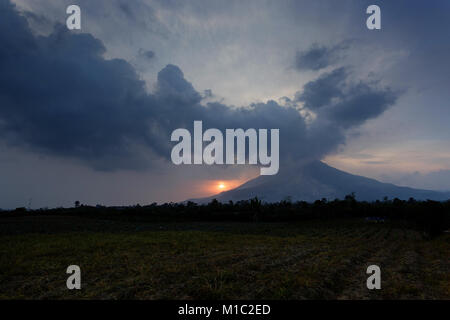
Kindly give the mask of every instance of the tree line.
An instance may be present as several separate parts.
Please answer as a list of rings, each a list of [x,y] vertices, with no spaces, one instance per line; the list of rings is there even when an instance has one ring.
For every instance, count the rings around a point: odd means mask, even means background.
[[[125,207],[88,206],[80,204],[78,200],[73,208],[64,208],[29,210],[22,208],[2,212],[0,216],[35,215],[49,214],[64,215],[75,215],[87,217],[112,218],[134,221],[174,222],[193,221],[229,221],[252,222],[285,222],[315,219],[330,219],[363,218],[370,222],[387,222],[391,221],[404,222],[409,226],[417,229],[432,237],[450,229],[450,200],[442,202],[429,200],[419,201],[412,198],[408,200],[401,200],[397,198],[378,200],[373,202],[357,201],[354,193],[348,195],[343,199],[328,200],[324,198],[313,202],[298,201],[294,202],[288,197],[282,201],[267,204],[256,197],[248,200],[223,203],[215,199],[207,204],[200,205],[190,201],[181,203],[171,203],[129,206]]]

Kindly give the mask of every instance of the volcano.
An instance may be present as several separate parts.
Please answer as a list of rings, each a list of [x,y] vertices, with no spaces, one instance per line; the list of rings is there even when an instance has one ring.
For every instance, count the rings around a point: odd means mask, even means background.
[[[383,183],[373,179],[348,173],[332,167],[320,161],[313,161],[309,163],[293,166],[273,176],[260,176],[245,183],[234,189],[209,197],[189,200],[199,204],[208,203],[214,198],[221,202],[247,200],[256,197],[265,202],[276,202],[287,199],[294,201],[303,201],[312,202],[319,199],[325,198],[329,200],[342,199],[347,195],[354,192],[358,201],[372,201],[381,200],[385,197],[406,200],[412,197],[417,200],[427,200],[444,201],[450,199],[450,192],[442,192],[430,190],[424,190],[398,186],[388,183]]]

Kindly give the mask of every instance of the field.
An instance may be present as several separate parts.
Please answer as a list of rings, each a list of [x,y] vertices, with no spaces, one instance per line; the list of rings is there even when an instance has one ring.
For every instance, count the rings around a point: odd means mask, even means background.
[[[195,222],[173,223],[133,222],[66,216],[44,216],[30,217],[9,217],[0,219],[0,299],[15,299],[450,299],[450,233],[444,233],[433,239],[424,238],[421,233],[394,223],[370,223],[360,219],[353,219],[320,221],[316,220],[291,223],[241,222]],[[73,264],[81,266],[82,290],[68,290],[66,286],[66,267]],[[372,264],[380,265],[382,290],[370,290],[366,289],[366,267]]]

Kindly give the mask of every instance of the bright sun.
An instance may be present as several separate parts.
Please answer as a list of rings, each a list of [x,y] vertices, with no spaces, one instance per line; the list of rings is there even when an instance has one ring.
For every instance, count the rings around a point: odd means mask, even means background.
[[[226,186],[222,183],[221,182],[218,186],[219,189],[223,190],[225,187]]]

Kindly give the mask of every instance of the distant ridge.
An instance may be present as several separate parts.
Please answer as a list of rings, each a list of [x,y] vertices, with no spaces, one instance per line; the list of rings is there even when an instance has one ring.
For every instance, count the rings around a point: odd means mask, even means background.
[[[289,198],[293,201],[306,201],[311,202],[325,197],[329,200],[342,199],[350,193],[355,192],[357,201],[370,201],[381,200],[385,197],[406,200],[411,197],[417,200],[427,200],[444,201],[450,199],[450,192],[443,192],[402,187],[387,183],[383,183],[371,178],[350,174],[332,167],[320,161],[313,161],[306,164],[292,167],[284,171],[280,169],[280,173],[274,176],[260,176],[247,182],[236,188],[210,197],[194,199],[189,200],[200,204],[207,203],[214,199],[223,202],[245,200],[256,197],[266,202],[277,202]]]

